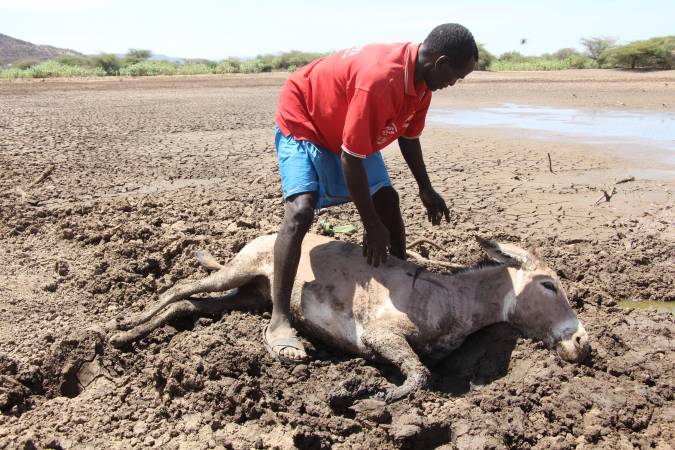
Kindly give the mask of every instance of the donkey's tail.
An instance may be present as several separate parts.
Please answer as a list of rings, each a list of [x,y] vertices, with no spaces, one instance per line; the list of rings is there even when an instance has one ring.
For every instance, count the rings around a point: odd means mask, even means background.
[[[204,250],[197,250],[194,254],[199,263],[207,270],[214,271],[222,269],[224,266],[219,263],[208,251]]]

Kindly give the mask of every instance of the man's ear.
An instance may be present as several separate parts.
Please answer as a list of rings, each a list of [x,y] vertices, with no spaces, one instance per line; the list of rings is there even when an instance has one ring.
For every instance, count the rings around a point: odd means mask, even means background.
[[[445,55],[439,55],[435,60],[435,64],[436,69],[440,69],[443,65],[448,64],[449,64],[449,58]]]

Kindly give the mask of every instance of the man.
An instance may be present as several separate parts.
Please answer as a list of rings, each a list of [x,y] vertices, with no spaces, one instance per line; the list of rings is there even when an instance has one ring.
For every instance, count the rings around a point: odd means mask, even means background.
[[[387,253],[405,259],[406,237],[397,194],[391,184],[380,150],[397,139],[401,152],[419,187],[420,198],[433,225],[439,225],[443,216],[449,221],[449,211],[443,199],[432,187],[423,160],[419,138],[423,129],[432,91],[451,86],[471,72],[478,59],[478,50],[472,35],[465,27],[457,24],[443,24],[433,29],[423,43],[377,44],[351,48],[317,60],[299,69],[289,77],[282,90],[276,120],[277,126],[275,139],[285,203],[285,213],[274,248],[273,311],[270,324],[263,331],[263,339],[269,354],[283,362],[296,363],[306,359],[306,353],[290,323],[290,297],[299,262],[302,240],[312,224],[315,209],[353,201],[360,215],[364,228],[364,253],[368,263],[376,267],[387,259]]]

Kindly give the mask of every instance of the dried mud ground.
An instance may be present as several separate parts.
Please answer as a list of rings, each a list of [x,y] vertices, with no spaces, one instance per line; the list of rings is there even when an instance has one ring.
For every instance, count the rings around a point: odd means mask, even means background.
[[[453,209],[452,223],[435,228],[426,223],[413,180],[396,148],[384,151],[411,237],[424,236],[441,244],[446,250],[424,247],[416,249],[429,257],[470,265],[483,259],[472,237],[475,233],[536,248],[559,275],[592,340],[592,356],[584,365],[570,365],[502,323],[474,335],[458,351],[432,369],[432,381],[425,390],[385,408],[367,408],[357,401],[402,378],[395,370],[346,355],[308,337],[311,363],[288,369],[271,360],[259,341],[270,311],[245,311],[176,322],[157,330],[125,352],[109,346],[100,325],[116,317],[141,311],[178,280],[203,277],[191,254],[204,247],[226,262],[250,239],[276,229],[282,213],[272,131],[276,99],[285,75],[251,76],[93,80],[0,83],[0,448],[9,448],[489,448],[670,448],[675,439],[675,348],[673,314],[618,307],[619,302],[674,302],[673,167],[635,147],[625,160],[601,147],[563,141],[537,140],[516,132],[428,127],[422,139],[431,180]],[[674,112],[675,76],[672,72],[634,73],[603,71],[471,75],[467,81],[436,96],[432,106],[481,106],[510,101],[526,104]],[[354,208],[344,205],[319,216],[336,225],[360,224]],[[609,203],[595,201],[614,186],[617,191]],[[617,180],[631,176],[636,180],[614,185]],[[549,173],[547,152],[552,158],[554,173]]]

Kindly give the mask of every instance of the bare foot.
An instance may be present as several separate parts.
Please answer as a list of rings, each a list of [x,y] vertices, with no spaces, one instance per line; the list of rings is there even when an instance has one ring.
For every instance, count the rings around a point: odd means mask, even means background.
[[[305,361],[307,357],[304,347],[298,338],[294,329],[289,326],[280,325],[273,332],[270,326],[263,327],[263,341],[268,352],[273,358],[288,363],[299,363]]]

